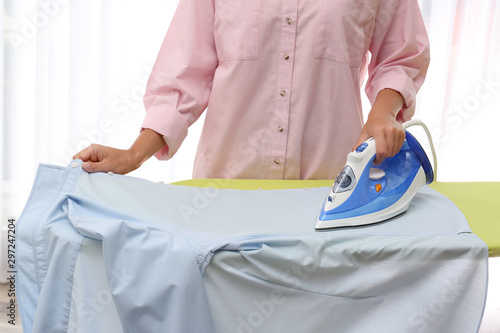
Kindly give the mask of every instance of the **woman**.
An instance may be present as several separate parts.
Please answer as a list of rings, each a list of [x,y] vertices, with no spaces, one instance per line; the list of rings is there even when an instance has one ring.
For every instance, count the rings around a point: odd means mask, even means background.
[[[160,159],[168,159],[173,156],[186,136],[188,128],[207,107],[207,114],[196,156],[193,178],[333,179],[344,165],[347,153],[373,135],[377,143],[376,164],[398,152],[404,140],[401,122],[410,119],[414,113],[416,93],[423,82],[429,63],[429,43],[418,5],[417,0],[180,0],[178,7],[151,74],[144,99],[146,114],[139,136],[128,151],[94,144],[73,156],[84,161],[83,167],[87,172],[108,171],[123,174],[134,170],[153,155]],[[364,127],[361,107],[360,86],[368,70],[366,92],[373,105]]]

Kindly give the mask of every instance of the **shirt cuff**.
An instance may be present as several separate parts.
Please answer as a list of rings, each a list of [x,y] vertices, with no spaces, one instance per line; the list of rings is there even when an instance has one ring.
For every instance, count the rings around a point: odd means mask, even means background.
[[[372,82],[372,87],[371,91],[369,95],[369,99],[372,105],[373,105],[379,92],[384,89],[388,88],[396,91],[400,93],[404,100],[404,104],[400,112],[403,122],[411,119],[415,112],[415,108],[416,90],[412,79],[405,75],[392,75],[390,76],[385,76],[376,82]]]
[[[188,126],[183,116],[178,111],[169,112],[165,110],[165,106],[151,107],[146,111],[146,115],[141,127],[141,131],[147,128],[152,130],[162,135],[166,145],[153,155],[160,160],[167,160],[173,157],[179,148],[181,144],[187,135],[188,130]]]

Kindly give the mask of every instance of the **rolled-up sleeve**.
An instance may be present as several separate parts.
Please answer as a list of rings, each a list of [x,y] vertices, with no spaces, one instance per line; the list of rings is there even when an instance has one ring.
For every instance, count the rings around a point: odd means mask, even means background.
[[[417,0],[393,0],[389,1],[381,1],[377,15],[370,50],[372,57],[368,69],[369,75],[365,90],[372,106],[378,94],[383,89],[388,88],[398,91],[403,97],[405,102],[400,115],[404,121],[411,119],[414,113],[416,93],[423,84],[430,60],[429,41]]]
[[[159,159],[165,160],[172,157],[178,149],[188,133],[188,127],[197,120],[207,106],[212,86],[214,74],[218,63],[213,33],[214,19],[214,6],[212,0],[180,0],[178,6],[160,50],[148,81],[145,94],[143,99],[146,112],[141,131],[148,128],[162,135],[166,143],[164,147],[154,155]]]

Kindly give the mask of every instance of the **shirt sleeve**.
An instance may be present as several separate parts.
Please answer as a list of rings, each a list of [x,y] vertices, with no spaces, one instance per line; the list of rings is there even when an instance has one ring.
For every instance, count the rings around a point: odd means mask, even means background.
[[[207,106],[212,87],[213,77],[218,63],[213,34],[214,18],[214,8],[212,0],[180,0],[177,8],[154,65],[146,87],[146,92],[143,99],[146,113],[141,129],[149,128],[162,135],[167,144],[154,155],[161,160],[169,159],[174,155],[187,135],[189,126],[196,121]]]
[[[377,14],[373,36],[369,50],[372,56],[368,69],[369,75],[365,90],[372,106],[380,90],[388,88],[398,91],[404,98],[405,103],[397,118],[402,117],[403,121],[409,120],[414,115],[416,94],[424,81],[430,60],[429,41],[420,11],[417,0],[403,0],[399,1],[381,1]]]

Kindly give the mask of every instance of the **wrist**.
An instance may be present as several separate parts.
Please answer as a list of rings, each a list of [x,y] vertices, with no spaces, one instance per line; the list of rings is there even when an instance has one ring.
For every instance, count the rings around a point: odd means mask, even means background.
[[[380,116],[391,116],[394,118],[396,118],[399,112],[403,108],[405,102],[403,97],[399,92],[389,88],[385,88],[379,92],[371,110],[369,115]]]
[[[379,119],[386,119],[390,118],[391,120],[394,119],[394,121],[397,117],[398,111],[395,111],[392,109],[385,107],[374,105],[368,115],[368,119],[370,120]]]
[[[131,165],[133,165],[137,168],[142,165],[145,161],[151,157],[165,145],[165,142],[162,135],[150,129],[144,128],[140,133],[136,140],[128,150]]]
[[[132,147],[127,150],[129,163],[128,164],[135,169],[139,168],[147,159],[148,157],[144,155],[144,152],[142,152],[134,147]]]

